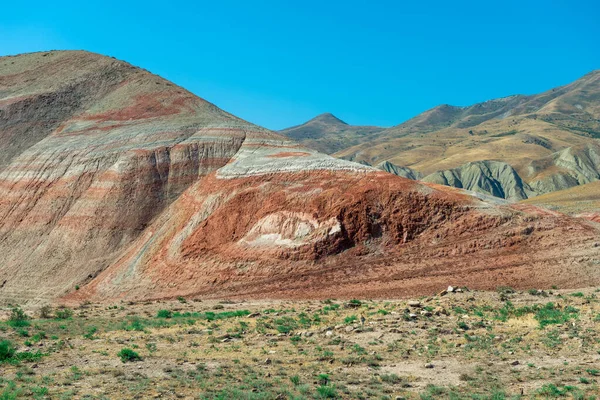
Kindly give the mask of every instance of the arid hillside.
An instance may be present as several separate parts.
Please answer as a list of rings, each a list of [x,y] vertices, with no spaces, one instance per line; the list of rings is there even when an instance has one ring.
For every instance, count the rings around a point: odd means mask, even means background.
[[[360,296],[395,297],[432,292],[445,285],[449,277],[475,288],[490,288],[509,283],[514,287],[587,286],[600,283],[598,225],[528,206],[511,206],[483,196],[480,200],[456,189],[404,179],[370,167],[316,153],[280,135],[238,119],[166,80],[121,61],[88,52],[44,52],[0,58],[0,145],[3,158],[0,174],[0,301],[31,302],[59,299],[69,302],[173,298],[178,296],[311,298]]]

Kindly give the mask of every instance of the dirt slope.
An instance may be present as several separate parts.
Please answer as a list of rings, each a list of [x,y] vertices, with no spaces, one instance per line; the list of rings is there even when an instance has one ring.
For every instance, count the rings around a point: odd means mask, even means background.
[[[568,214],[587,218],[600,223],[600,180],[569,189],[556,192],[550,193],[527,200],[522,203],[535,205]]]
[[[476,199],[454,189],[411,181],[365,166],[317,153],[279,135],[239,119],[163,79],[121,61],[85,52],[51,52],[0,58],[0,136],[5,165],[0,173],[0,301],[47,301],[61,297],[66,301],[163,298],[181,295],[275,297],[392,296],[430,292],[444,285],[449,275],[473,287],[518,286],[584,286],[600,282],[596,225],[534,208]]]

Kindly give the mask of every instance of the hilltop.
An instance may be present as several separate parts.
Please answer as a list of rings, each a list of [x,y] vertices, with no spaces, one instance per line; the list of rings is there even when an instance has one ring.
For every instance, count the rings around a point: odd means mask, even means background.
[[[350,146],[364,142],[372,134],[382,131],[384,128],[369,126],[352,126],[339,119],[330,113],[324,113],[300,125],[284,129],[280,133],[308,147],[327,154],[331,154]]]

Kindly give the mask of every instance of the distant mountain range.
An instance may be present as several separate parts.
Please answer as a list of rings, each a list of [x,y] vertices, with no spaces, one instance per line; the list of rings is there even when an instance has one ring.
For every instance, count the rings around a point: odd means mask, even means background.
[[[536,95],[518,95],[492,100],[466,107],[442,105],[427,111],[399,125],[389,128],[349,126],[330,114],[324,114],[304,124],[280,132],[308,146],[341,158],[373,166],[406,177],[457,187],[516,201],[600,180],[600,71],[593,71],[573,83]]]

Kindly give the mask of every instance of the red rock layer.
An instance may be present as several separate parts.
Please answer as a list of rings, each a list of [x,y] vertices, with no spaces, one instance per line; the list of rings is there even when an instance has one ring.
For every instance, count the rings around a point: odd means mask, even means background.
[[[598,229],[558,214],[533,209],[492,206],[441,186],[431,188],[384,173],[359,174],[320,172],[307,174],[288,174],[223,181],[211,175],[187,190],[136,242],[124,256],[95,279],[83,290],[66,296],[67,301],[113,298],[132,299],[165,298],[182,295],[220,297],[280,297],[303,298],[348,297],[391,297],[430,294],[450,284],[491,290],[502,284],[518,287],[585,286],[599,282],[600,272],[594,266]],[[298,226],[298,218],[313,227],[294,237],[288,226]],[[264,228],[259,232],[269,240],[257,240],[257,226]],[[276,222],[268,227],[264,220]]]

